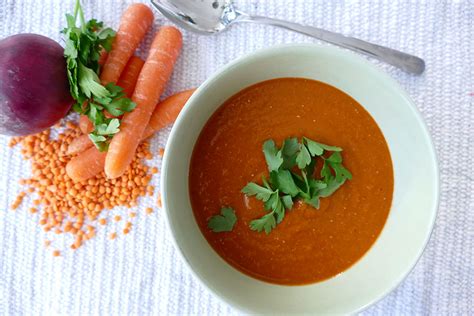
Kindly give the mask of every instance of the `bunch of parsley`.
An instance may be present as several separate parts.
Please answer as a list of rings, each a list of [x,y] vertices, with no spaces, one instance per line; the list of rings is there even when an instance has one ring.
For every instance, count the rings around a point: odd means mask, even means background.
[[[268,180],[263,176],[262,181],[263,185],[250,182],[241,191],[248,196],[254,196],[263,202],[265,209],[268,213],[258,219],[251,221],[250,228],[259,232],[264,231],[268,234],[283,220],[286,211],[291,209],[295,200],[300,199],[315,208],[319,208],[321,198],[329,196],[337,190],[348,179],[352,179],[352,175],[342,164],[341,148],[322,144],[304,137],[299,141],[295,138],[289,138],[284,141],[282,147],[278,149],[273,140],[266,141],[263,146],[263,150],[270,174]],[[319,180],[315,176],[315,166],[318,159],[322,159],[323,163]],[[324,152],[333,152],[328,157]]]
[[[320,203],[320,198],[328,197],[344,184],[347,179],[352,179],[352,175],[342,164],[341,148],[327,145],[303,137],[300,142],[295,138],[289,138],[284,141],[281,148],[278,148],[273,140],[267,140],[263,145],[263,151],[269,172],[269,179],[262,177],[262,186],[251,181],[241,191],[248,196],[254,196],[263,202],[267,213],[261,217],[250,222],[250,229],[268,234],[284,219],[286,211],[292,208],[295,200],[300,199],[318,210]],[[207,226],[214,232],[232,231],[237,219],[234,210],[229,207],[222,207],[220,215],[216,215],[210,218]],[[322,167],[320,173],[320,178],[316,178],[315,167],[318,160],[322,160]]]
[[[130,99],[126,98],[121,88],[111,83],[105,86],[100,83],[99,75],[100,71],[99,58],[102,50],[110,52],[116,32],[110,28],[104,28],[103,23],[93,19],[86,22],[84,18],[84,14],[79,0],[76,0],[74,15],[66,14],[67,26],[62,32],[65,36],[66,45],[64,53],[67,63],[67,72],[71,94],[75,101],[73,107],[74,111],[88,116],[94,126],[94,130],[88,135],[99,151],[106,151],[110,140],[114,134],[119,133],[120,120],[116,118],[107,118],[104,113],[105,110],[114,116],[119,116],[134,109],[136,105]],[[79,17],[81,26],[76,26],[76,22]]]

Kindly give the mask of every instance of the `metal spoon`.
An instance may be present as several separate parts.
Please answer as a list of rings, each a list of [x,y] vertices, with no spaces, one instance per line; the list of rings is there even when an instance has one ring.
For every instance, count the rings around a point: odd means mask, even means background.
[[[419,75],[425,70],[425,62],[420,58],[390,48],[377,45],[358,39],[346,36],[314,27],[266,17],[258,16],[251,16],[235,9],[231,0],[150,0],[152,5],[157,9],[165,16],[177,24],[190,31],[208,35],[220,32],[237,22],[246,22],[272,25],[311,36],[318,39],[346,48],[353,50],[377,59],[399,68],[407,72]]]

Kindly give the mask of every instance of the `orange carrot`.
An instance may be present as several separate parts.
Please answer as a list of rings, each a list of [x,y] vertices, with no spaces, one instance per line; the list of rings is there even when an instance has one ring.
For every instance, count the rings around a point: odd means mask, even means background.
[[[112,46],[100,77],[102,84],[106,85],[111,82],[116,83],[130,58],[133,54],[142,40],[152,23],[154,18],[151,9],[147,6],[143,4],[131,4],[126,10],[122,16],[119,28]]]
[[[100,54],[100,56],[98,62],[101,67],[104,65],[107,59],[108,55],[107,51],[104,49],[103,49]]]
[[[122,87],[123,91],[126,95],[129,99],[132,95],[137,81],[141,70],[145,62],[140,58],[136,56],[132,56],[128,62],[121,75],[117,83],[118,86]]]
[[[180,32],[177,28],[170,26],[165,26],[159,30],[152,43],[148,57],[140,73],[132,99],[138,105],[133,111],[124,115],[121,123],[120,130],[112,139],[107,154],[105,164],[105,172],[108,178],[116,178],[122,175],[132,160],[144,131],[149,121],[154,108],[160,97],[171,74],[182,45],[182,36]]]
[[[149,137],[159,130],[174,122],[179,114],[181,110],[187,101],[191,96],[196,89],[191,89],[189,90],[183,91],[175,94],[169,97],[158,104],[153,112],[149,122],[143,134],[142,140]]]
[[[94,129],[94,127],[92,123],[86,115],[81,115],[79,119],[79,127],[82,132],[82,133],[87,134],[93,131]]]
[[[75,181],[82,181],[93,177],[103,171],[105,162],[103,157],[105,154],[98,151],[93,145],[87,135],[83,135],[76,140],[74,140],[68,148],[68,154],[71,149],[71,145],[75,142],[85,141],[80,145],[88,146],[82,149],[85,150],[91,147],[93,148],[82,152],[76,157],[81,157],[74,161],[73,163],[69,162],[66,169],[68,175]],[[161,102],[156,106],[149,123],[141,140],[142,141],[170,123],[172,123],[177,116],[177,109],[180,110],[187,101],[191,94],[196,89],[190,89],[171,96]],[[167,114],[165,109],[169,109],[174,114]],[[160,119],[156,118],[159,114],[166,118]]]
[[[78,182],[91,178],[97,175],[102,170],[105,161],[106,153],[104,152],[99,152],[96,147],[91,147],[77,156],[71,159],[66,166],[66,172],[71,179]],[[96,171],[99,170],[99,172]]]
[[[143,135],[141,141],[151,136],[155,133],[175,121],[181,110],[189,98],[196,89],[190,89],[185,91],[179,92],[169,97],[157,104]],[[67,155],[73,155],[81,153],[92,146],[93,144],[87,135],[82,135],[73,140],[69,145],[67,151]]]
[[[86,134],[80,136],[73,140],[71,142],[68,147],[66,154],[69,155],[74,155],[82,152],[87,149],[93,145],[88,135]]]

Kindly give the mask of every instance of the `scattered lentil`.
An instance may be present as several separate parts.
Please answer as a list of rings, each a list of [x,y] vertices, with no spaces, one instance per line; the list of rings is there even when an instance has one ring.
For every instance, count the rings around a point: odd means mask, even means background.
[[[58,133],[58,138],[52,139],[51,130],[46,130],[38,134],[11,138],[9,145],[11,147],[21,143],[21,152],[24,159],[31,161],[32,174],[31,178],[19,180],[21,185],[27,186],[27,190],[19,193],[11,205],[11,209],[17,209],[26,195],[34,192],[39,196],[32,201],[33,206],[29,209],[31,213],[40,213],[39,223],[46,232],[52,231],[58,234],[63,233],[73,234],[75,241],[70,248],[76,249],[83,245],[84,241],[92,238],[96,235],[95,224],[106,225],[108,220],[98,217],[104,209],[111,209],[117,206],[137,206],[139,197],[153,192],[154,188],[149,183],[153,174],[159,170],[155,167],[149,168],[143,164],[142,158],[150,159],[152,156],[148,142],[139,145],[136,155],[127,171],[122,177],[110,180],[102,173],[94,178],[83,182],[77,183],[68,177],[65,171],[65,167],[71,157],[66,155],[70,142],[82,134],[79,129],[73,122],[68,122],[64,131]],[[127,222],[125,229],[130,231],[131,223]],[[109,239],[116,239],[116,233],[111,233]],[[115,221],[120,221],[122,217],[118,215],[114,217]],[[52,255],[60,256],[59,250],[55,250]],[[45,241],[45,246],[49,246],[52,241]],[[136,213],[132,212],[129,217],[135,217]]]

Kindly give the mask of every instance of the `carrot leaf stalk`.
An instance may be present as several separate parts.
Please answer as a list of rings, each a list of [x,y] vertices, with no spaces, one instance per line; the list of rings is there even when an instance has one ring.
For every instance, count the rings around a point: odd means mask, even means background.
[[[67,26],[62,32],[65,36],[66,45],[64,53],[67,63],[67,71],[71,94],[75,101],[72,110],[81,114],[87,115],[95,129],[88,135],[99,151],[106,151],[113,135],[119,132],[120,120],[116,118],[109,118],[105,116],[105,111],[115,116],[119,116],[134,109],[136,105],[125,94],[121,88],[113,83],[102,85],[99,77],[100,71],[99,59],[103,50],[107,52],[111,50],[116,33],[112,28],[104,28],[103,23],[93,19],[86,22],[84,18],[84,14],[79,0],[76,0],[74,15],[66,14]],[[81,26],[75,26],[78,18]]]

